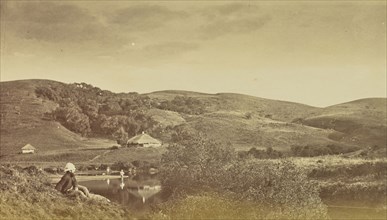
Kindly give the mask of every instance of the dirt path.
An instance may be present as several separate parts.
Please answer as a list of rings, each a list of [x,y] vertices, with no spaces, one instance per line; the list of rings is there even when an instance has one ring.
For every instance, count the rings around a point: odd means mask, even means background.
[[[88,162],[92,162],[104,155],[105,155],[111,151],[112,150],[108,150],[104,152],[100,155],[95,156],[95,157],[88,161]]]

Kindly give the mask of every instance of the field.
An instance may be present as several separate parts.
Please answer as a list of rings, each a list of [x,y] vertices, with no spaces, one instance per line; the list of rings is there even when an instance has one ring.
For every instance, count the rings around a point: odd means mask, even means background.
[[[194,135],[201,133],[212,139],[225,143],[229,143],[239,150],[248,150],[253,147],[264,149],[268,147],[285,152],[289,152],[291,147],[298,146],[307,146],[324,147],[332,145],[342,148],[367,150],[373,147],[372,156],[381,157],[386,156],[386,145],[387,121],[385,117],[386,113],[386,99],[380,98],[364,99],[323,108],[314,107],[301,104],[228,93],[210,94],[182,91],[161,91],[137,96],[154,104],[138,104],[136,108],[141,108],[145,115],[155,121],[154,127],[149,129],[150,134],[158,138],[165,143],[174,143],[174,136],[186,131]],[[74,91],[70,85],[48,80],[20,80],[22,81],[1,82],[1,125],[0,156],[13,155],[17,154],[24,145],[29,143],[36,147],[42,153],[53,150],[96,148],[108,148],[115,144],[111,133],[103,136],[92,136],[96,141],[70,130],[53,118],[46,116],[60,106],[60,102],[37,96],[36,88],[44,88],[55,91],[59,88],[67,88],[66,92],[71,96]],[[97,100],[113,100],[108,103],[116,108],[120,100],[126,100],[130,103],[135,102],[132,94],[116,94],[106,91],[107,96],[102,98],[92,92],[96,89],[91,86],[90,90],[85,90],[87,97]],[[189,113],[190,108],[199,108],[199,112]],[[160,103],[165,103],[166,107],[160,107]],[[176,102],[183,100],[182,103],[172,104]],[[120,112],[120,114],[130,114],[127,112]]]
[[[386,130],[387,126],[386,111],[386,99],[364,99],[323,108],[318,108],[300,104],[229,93],[207,94],[183,91],[163,91],[134,96],[140,100],[138,105],[132,94],[116,94],[108,92],[106,97],[95,96],[92,89],[86,93],[96,100],[121,108],[119,104],[132,103],[155,123],[148,133],[165,143],[161,148],[135,148],[119,147],[114,137],[114,131],[121,123],[118,119],[129,121],[131,112],[115,111],[108,112],[102,107],[95,112],[97,116],[102,112],[110,115],[102,117],[113,132],[99,136],[95,134],[84,136],[66,127],[50,115],[61,103],[37,96],[36,87],[44,87],[53,90],[58,87],[67,88],[65,84],[44,80],[26,80],[1,83],[1,130],[0,149],[2,216],[13,216],[26,217],[24,212],[17,215],[22,206],[32,213],[32,218],[96,218],[98,214],[102,218],[129,219],[136,215],[125,216],[129,212],[121,207],[91,202],[91,210],[83,214],[78,214],[79,209],[70,207],[73,202],[82,207],[89,205],[88,201],[68,200],[54,191],[47,181],[47,173],[61,175],[65,164],[72,161],[80,172],[91,172],[101,174],[109,165],[115,171],[134,167],[146,171],[156,167],[165,178],[165,169],[173,170],[168,175],[174,180],[173,199],[156,207],[159,212],[152,212],[145,218],[164,219],[190,216],[193,210],[203,210],[201,218],[210,217],[214,214],[231,218],[244,213],[245,217],[257,214],[252,201],[245,198],[253,196],[258,204],[263,197],[274,206],[288,199],[292,207],[288,214],[311,214],[305,210],[308,206],[297,208],[307,201],[317,210],[314,214],[325,217],[325,210],[333,218],[386,219]],[[253,147],[265,151],[269,149],[280,151],[285,158],[275,159],[259,159],[251,157],[236,157],[236,152],[247,151]],[[20,148],[29,143],[37,149],[35,154],[20,154]],[[313,150],[329,149],[331,155],[308,157]],[[43,208],[57,198],[64,206],[50,205],[46,212]],[[186,142],[186,146],[170,151],[167,147]],[[272,181],[279,186],[271,188],[263,184]],[[291,191],[300,186],[299,190],[305,192],[298,194]],[[292,152],[299,147],[305,155]],[[176,215],[174,208],[179,209],[181,215]],[[302,177],[304,182],[298,182],[297,177]],[[195,144],[195,138],[204,138]],[[141,106],[144,99],[149,105]],[[36,211],[30,211],[36,203]],[[219,210],[205,209],[210,206]],[[271,195],[270,190],[279,190]],[[65,90],[71,95],[72,89]],[[183,190],[177,193],[180,186]]]
[[[369,219],[385,219],[386,215],[386,208],[385,204],[386,192],[386,181],[387,159],[346,158],[338,156],[322,156],[324,157],[304,158],[291,158],[287,159],[296,165],[299,169],[308,174],[308,179],[319,184],[320,190],[319,194],[323,202],[327,205],[328,213],[332,218]],[[111,165],[119,160],[125,163],[137,161],[142,161],[143,166],[148,166],[159,167],[161,155],[165,152],[166,148],[161,148],[138,148],[122,148],[113,150],[101,149],[78,150],[73,152],[74,154],[64,151],[62,153],[56,152],[47,153],[46,155],[17,155],[10,161],[1,161],[2,166],[7,167],[9,163],[25,167],[33,166],[38,170],[49,168],[55,168],[59,171],[67,161],[73,161],[82,171],[86,167],[101,167],[101,165]],[[193,206],[192,201],[196,206],[198,201],[209,207],[215,207],[219,206],[218,209],[208,213],[203,211],[201,215],[209,217],[211,212],[218,216],[229,216],[239,215],[239,211],[244,212],[243,216],[251,212],[248,204],[232,203],[226,198],[218,197],[215,195],[194,197],[184,201],[176,200],[175,206],[180,207],[181,216],[185,216]],[[61,208],[57,207],[50,207],[54,210],[63,210],[54,215],[41,211],[37,214],[32,215],[42,216],[51,215],[58,217],[62,214],[69,212],[72,217],[76,216],[73,211],[63,211],[67,205]],[[12,202],[5,206],[2,203],[2,208],[7,208],[11,210],[17,210],[19,206]],[[238,212],[221,212],[222,209],[226,208],[230,205],[235,208],[238,207]],[[37,193],[38,203],[43,205],[47,201],[40,198],[40,193]],[[147,213],[154,218],[159,219],[158,213]],[[266,161],[281,162],[283,159],[269,159]],[[10,200],[7,196],[13,195],[8,192],[3,195],[6,200]],[[11,211],[4,215],[6,216],[17,215]],[[95,171],[101,174],[104,170]],[[134,212],[131,217],[137,216]],[[44,190],[50,191],[51,189],[45,188]],[[20,194],[22,200],[24,194]],[[52,197],[55,198],[60,195],[56,195]],[[61,175],[60,171],[56,176]],[[111,207],[109,210],[117,208]]]

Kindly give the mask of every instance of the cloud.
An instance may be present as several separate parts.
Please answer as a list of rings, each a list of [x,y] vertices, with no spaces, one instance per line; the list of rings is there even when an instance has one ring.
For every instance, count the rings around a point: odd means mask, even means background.
[[[145,46],[142,50],[144,54],[148,57],[152,57],[152,58],[156,57],[159,58],[168,57],[180,54],[185,52],[190,51],[197,49],[199,45],[195,43],[179,42],[166,42],[162,43]]]
[[[180,11],[174,11],[162,6],[150,5],[136,5],[138,6],[133,6],[118,10],[115,13],[109,21],[110,23],[119,25],[128,29],[142,31],[163,26],[166,22],[177,19],[182,19],[188,16],[188,13]]]
[[[89,15],[86,11],[74,5],[62,4],[54,3],[50,2],[38,3],[39,2],[31,3],[25,3],[20,4],[16,4],[8,8],[11,9],[7,11],[7,20],[11,21],[22,22],[36,23],[49,25],[58,24],[72,24],[80,21],[85,22],[94,20],[93,16]]]
[[[204,10],[203,14],[206,15],[212,16],[214,15],[223,16],[240,15],[244,15],[258,12],[259,8],[257,5],[245,2],[246,3],[234,3],[222,5],[213,6],[208,9],[209,10]]]
[[[7,22],[7,32],[12,32],[16,37],[24,39],[31,39],[50,42],[75,42],[99,39],[104,39],[108,33],[108,31],[104,30],[104,26],[100,23],[96,17],[91,15],[86,10],[74,5],[46,2],[41,2],[25,3],[26,2],[7,5],[6,15],[4,17],[4,22]]]
[[[198,30],[201,36],[206,39],[211,38],[217,37],[228,34],[239,34],[252,32],[257,30],[261,28],[265,25],[271,20],[271,16],[261,11],[257,5],[252,5],[249,3],[232,3],[234,4],[219,5],[211,7],[202,11],[202,15],[205,19],[204,24]]]
[[[225,19],[226,20],[219,20],[211,23],[201,28],[202,36],[205,38],[209,38],[218,37],[222,35],[235,33],[233,34],[236,34],[247,33],[255,31],[261,28],[270,20],[270,16],[261,16],[263,17],[251,18],[245,18],[229,20]]]

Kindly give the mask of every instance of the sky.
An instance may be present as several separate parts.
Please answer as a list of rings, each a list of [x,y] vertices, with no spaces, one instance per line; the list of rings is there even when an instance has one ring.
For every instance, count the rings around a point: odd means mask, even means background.
[[[197,1],[1,1],[1,81],[25,79],[49,79],[67,83],[84,82],[112,92],[132,92],[145,93],[162,90],[185,90],[209,93],[233,92],[265,98],[295,102],[322,107],[368,97],[386,97],[386,1]]]

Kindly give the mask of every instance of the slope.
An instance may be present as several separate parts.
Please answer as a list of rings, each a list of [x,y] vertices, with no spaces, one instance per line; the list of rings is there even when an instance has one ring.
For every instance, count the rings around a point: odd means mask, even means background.
[[[382,98],[368,99],[354,101],[324,108],[319,108],[296,103],[260,98],[246,95],[229,93],[209,94],[185,91],[177,91],[169,90],[140,95],[131,93],[122,93],[116,94],[108,91],[106,96],[89,92],[103,103],[96,112],[117,112],[122,115],[131,114],[132,106],[145,115],[155,121],[155,125],[146,132],[166,143],[174,142],[174,135],[179,135],[178,131],[185,130],[194,133],[200,132],[217,141],[231,144],[238,149],[247,150],[252,147],[263,148],[271,147],[277,150],[287,151],[294,146],[324,146],[333,145],[345,148],[361,147],[366,149],[375,145],[382,149],[386,149],[386,99]],[[1,108],[1,123],[0,156],[16,154],[24,144],[30,143],[41,151],[52,151],[65,149],[110,147],[115,141],[88,139],[70,131],[52,118],[47,118],[45,114],[51,112],[58,107],[58,103],[45,98],[36,97],[35,91],[37,87],[66,87],[68,84],[46,80],[23,80],[21,81],[1,82],[0,104]],[[174,103],[175,97],[189,97],[186,99],[179,99]],[[67,87],[66,92],[73,93],[72,87]],[[112,108],[106,110],[104,103],[108,103]],[[190,111],[190,108],[196,108],[201,111]],[[176,103],[186,105],[182,109]],[[120,123],[120,114],[115,119]],[[95,101],[93,105],[101,105]],[[164,109],[165,105],[172,109]]]
[[[59,123],[55,121],[49,120],[45,117],[45,113],[53,111],[58,105],[51,101],[36,97],[35,90],[38,86],[52,86],[63,85],[63,83],[47,80],[22,80],[20,81],[1,82],[0,105],[1,122],[0,131],[0,156],[12,154],[17,154],[24,145],[29,143],[36,147],[38,151],[44,152],[45,151],[65,149],[71,149],[88,147],[107,147],[111,146],[112,141],[102,140],[92,140],[84,138],[66,129]]]
[[[386,148],[387,136],[387,99],[383,98],[370,98],[368,99],[363,99],[332,106],[326,108],[318,115],[304,118],[302,121],[303,124],[325,129],[331,129],[342,133],[345,135],[333,137],[335,139],[344,142],[364,146],[362,147]]]

